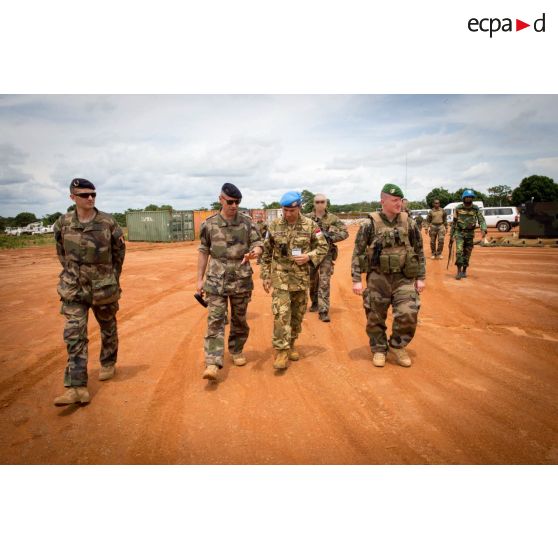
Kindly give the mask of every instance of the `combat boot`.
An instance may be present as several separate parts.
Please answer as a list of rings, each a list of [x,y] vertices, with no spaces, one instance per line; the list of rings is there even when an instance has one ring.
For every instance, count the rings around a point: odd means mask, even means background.
[[[319,315],[319,319],[324,322],[329,322],[331,321],[329,315],[327,311],[325,312],[320,312]]]
[[[459,266],[457,266],[457,273],[455,277],[455,279],[460,280],[462,276],[461,275],[461,267]]]
[[[289,351],[290,350],[278,350],[277,353],[274,363],[274,368],[280,370],[286,369],[288,367]]]
[[[467,266],[463,266],[462,268],[461,277],[463,278],[467,278],[466,272]]]
[[[309,312],[317,312],[318,310],[318,304],[316,300],[316,302],[312,301],[312,303],[310,307]]]
[[[298,352],[295,348],[294,345],[294,341],[292,341],[290,347],[288,355],[289,360],[296,361],[300,360],[300,356]]]
[[[203,374],[202,378],[205,379],[212,381],[216,381],[218,380],[219,370],[218,366],[212,364],[207,366]]]
[[[373,362],[374,366],[379,367],[383,367],[385,364],[386,358],[386,354],[382,352],[377,352],[373,354]]]
[[[86,404],[90,402],[90,395],[86,387],[75,387],[67,389],[65,393],[54,400],[54,405],[57,406],[69,405],[75,403]]]
[[[242,353],[237,353],[239,354],[231,354],[232,359],[234,364],[237,366],[243,366],[247,363],[247,359],[245,357]]]
[[[115,365],[111,365],[107,366],[102,366],[101,370],[99,374],[99,379],[100,381],[104,381],[112,378],[115,374]]]
[[[401,366],[406,367],[410,367],[412,363],[410,358],[407,352],[404,348],[396,348],[390,347],[390,349],[394,354],[396,358],[397,363]]]

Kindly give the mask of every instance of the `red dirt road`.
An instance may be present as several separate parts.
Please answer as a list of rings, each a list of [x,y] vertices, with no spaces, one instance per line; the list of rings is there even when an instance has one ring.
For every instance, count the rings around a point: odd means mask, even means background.
[[[280,376],[273,371],[271,298],[263,290],[256,270],[256,287],[249,310],[250,335],[245,353],[249,361],[244,368],[233,367],[227,354],[223,381],[214,387],[201,380],[206,311],[193,300],[197,242],[172,245],[129,244],[122,279],[124,292],[119,315],[120,352],[116,378],[104,383],[98,381],[99,330],[93,316],[90,321],[89,388],[93,398],[90,406],[55,408],[51,400],[63,391],[62,379],[66,356],[62,336],[63,322],[55,289],[59,267],[53,247],[0,252],[0,463],[311,463],[391,464],[558,463],[558,250],[547,248],[475,248],[468,280],[454,281],[454,269],[446,270],[446,261],[427,261],[427,281],[417,334],[409,349],[415,365],[408,370],[395,365],[391,356],[383,370],[372,366],[361,299],[352,294],[349,270],[355,227],[348,241],[342,242],[332,286],[332,322],[326,325],[307,312],[299,345],[302,358]]]

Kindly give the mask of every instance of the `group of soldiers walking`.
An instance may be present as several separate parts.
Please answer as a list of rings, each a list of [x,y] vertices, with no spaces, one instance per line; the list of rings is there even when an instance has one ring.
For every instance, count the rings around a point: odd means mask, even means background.
[[[281,197],[282,216],[268,224],[256,223],[238,210],[243,196],[235,185],[227,183],[222,186],[219,197],[221,211],[201,224],[197,271],[196,297],[208,308],[207,331],[204,340],[205,369],[202,377],[213,382],[218,381],[224,362],[226,322],[231,321],[227,345],[233,365],[242,366],[248,362],[243,352],[250,330],[247,320],[247,310],[254,287],[251,259],[261,264],[261,278],[264,291],[270,293],[273,318],[272,346],[276,351],[273,367],[283,372],[290,362],[301,359],[296,344],[310,297],[310,312],[318,312],[320,321],[330,323],[330,282],[337,256],[337,244],[348,237],[347,226],[327,209],[327,197],[322,194],[315,195],[313,210],[307,215],[302,214],[302,198],[298,192],[289,191]],[[120,295],[120,277],[125,254],[123,231],[110,215],[95,208],[96,187],[87,179],[73,179],[70,187],[70,196],[76,208],[59,218],[54,228],[58,256],[63,268],[58,288],[65,320],[64,335],[68,356],[64,377],[65,393],[54,400],[55,406],[89,402],[87,366],[87,320],[91,308],[101,328],[100,381],[114,377],[118,348],[116,317]],[[420,227],[405,209],[402,189],[393,184],[386,184],[381,191],[381,211],[370,214],[361,225],[356,236],[351,265],[352,291],[362,298],[366,319],[366,329],[375,367],[385,366],[387,352],[392,352],[399,366],[409,367],[412,363],[406,348],[415,335],[421,295],[425,287],[425,261]],[[473,244],[475,222],[479,222],[484,238],[486,226],[482,215],[472,203],[472,192],[465,190],[462,205],[456,207],[451,233],[457,244],[458,279],[465,277]],[[437,201],[427,218],[430,228],[432,258],[440,259],[447,225],[446,214]],[[386,321],[389,305],[393,312],[392,330],[388,339]],[[366,284],[363,288],[362,274],[366,274]]]

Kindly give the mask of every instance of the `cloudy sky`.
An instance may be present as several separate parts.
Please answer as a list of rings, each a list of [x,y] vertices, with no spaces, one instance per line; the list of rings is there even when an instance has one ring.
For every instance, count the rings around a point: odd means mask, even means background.
[[[38,96],[0,96],[0,216],[13,216],[22,211],[32,211],[38,216],[64,210],[70,204],[68,186],[73,177],[86,177],[98,187],[98,208],[112,212],[144,207],[150,203],[169,204],[178,209],[196,209],[215,201],[222,182],[233,182],[242,190],[246,207],[261,207],[261,203],[277,200],[284,191],[293,189],[325,192],[334,203],[378,199],[381,186],[388,181],[403,186],[409,199],[420,200],[434,187],[442,186],[452,190],[466,185],[484,191],[492,185],[505,184],[515,188],[524,176],[541,173],[558,180],[558,96],[476,95],[418,95],[300,96],[200,95]]]

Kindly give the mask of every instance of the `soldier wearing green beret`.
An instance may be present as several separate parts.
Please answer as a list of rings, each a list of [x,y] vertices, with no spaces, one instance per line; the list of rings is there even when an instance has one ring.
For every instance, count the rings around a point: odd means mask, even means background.
[[[357,295],[362,296],[367,322],[366,328],[375,366],[384,367],[388,350],[392,351],[399,365],[407,367],[411,365],[411,360],[405,348],[411,341],[415,333],[420,305],[420,293],[425,289],[425,264],[421,234],[416,224],[402,208],[403,191],[395,184],[386,184],[382,190],[381,197],[382,211],[371,213],[365,223],[361,225],[356,237],[352,260],[352,270],[353,292]],[[393,312],[393,322],[392,331],[389,342],[386,334],[386,321],[388,309],[391,304]],[[366,273],[366,289],[363,290],[361,273]]]
[[[118,349],[118,342],[116,314],[119,308],[118,300],[121,294],[120,279],[125,253],[125,244],[122,230],[111,215],[99,211],[95,206],[96,191],[94,185],[86,179],[78,178],[72,180],[70,187],[70,197],[75,204],[75,209],[60,217],[54,225],[54,235],[58,257],[63,268],[57,290],[62,302],[61,312],[65,318],[64,335],[68,356],[64,377],[65,393],[54,400],[55,405],[83,404],[91,401],[87,387],[88,379],[87,369],[88,353],[87,327],[89,310],[92,310],[101,330],[101,348],[100,359],[102,367],[99,376],[99,380],[108,380],[114,376]]]

